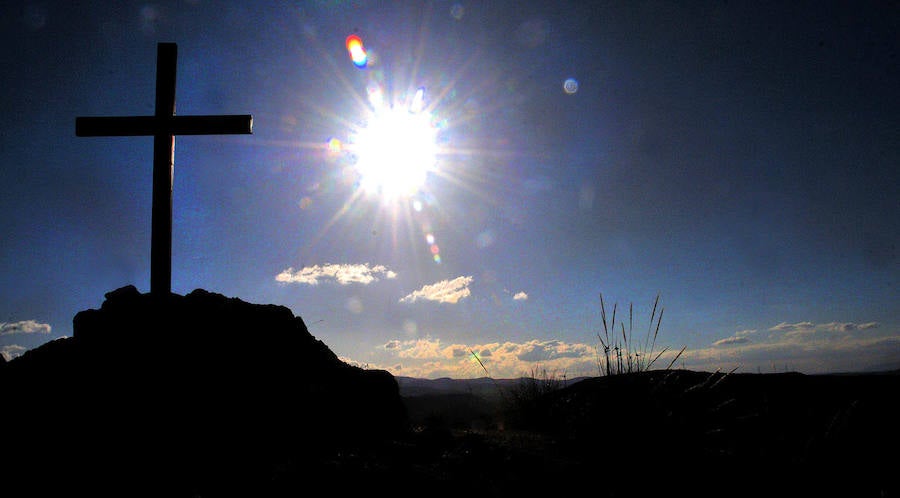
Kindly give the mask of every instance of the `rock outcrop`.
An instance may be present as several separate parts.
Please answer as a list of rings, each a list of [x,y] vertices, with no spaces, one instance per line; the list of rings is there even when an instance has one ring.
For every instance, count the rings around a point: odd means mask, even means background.
[[[304,462],[328,457],[329,452],[392,437],[405,429],[406,415],[395,378],[386,371],[363,370],[340,361],[328,347],[309,333],[302,319],[283,306],[253,304],[202,290],[160,298],[128,286],[109,293],[100,309],[83,310],[74,317],[74,337],[51,341],[6,363],[0,371],[0,383],[6,405],[0,416],[6,434],[1,461],[5,483],[32,495],[91,493],[100,494],[176,496],[242,494],[243,487],[266,481],[263,474],[280,465],[302,466]]]

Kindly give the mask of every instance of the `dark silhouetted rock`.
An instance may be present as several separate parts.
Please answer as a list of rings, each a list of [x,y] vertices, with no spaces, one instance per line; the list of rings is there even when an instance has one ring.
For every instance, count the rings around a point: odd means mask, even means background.
[[[281,463],[301,467],[342,449],[392,437],[405,429],[406,416],[396,380],[387,371],[363,370],[340,361],[328,347],[309,333],[302,319],[283,306],[253,304],[201,290],[161,299],[128,286],[108,293],[100,309],[83,310],[74,317],[74,337],[51,341],[10,361],[0,371],[0,383],[6,404],[1,417],[5,434],[2,465],[4,481],[29,494],[65,493],[173,496],[238,495],[265,482],[265,473]]]

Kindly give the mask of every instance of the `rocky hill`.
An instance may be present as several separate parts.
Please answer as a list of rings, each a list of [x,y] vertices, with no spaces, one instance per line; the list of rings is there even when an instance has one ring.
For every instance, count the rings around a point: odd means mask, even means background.
[[[406,415],[395,378],[385,371],[365,370],[342,363],[327,346],[309,333],[302,319],[283,306],[253,304],[202,290],[161,299],[128,286],[109,293],[99,309],[84,310],[75,316],[73,337],[54,340],[0,366],[0,382],[6,406],[0,414],[4,435],[2,461],[4,492],[34,496],[115,494],[119,495],[194,496],[226,490],[238,494],[243,485],[258,487],[274,464],[318,459],[343,447],[396,436],[406,428]]]

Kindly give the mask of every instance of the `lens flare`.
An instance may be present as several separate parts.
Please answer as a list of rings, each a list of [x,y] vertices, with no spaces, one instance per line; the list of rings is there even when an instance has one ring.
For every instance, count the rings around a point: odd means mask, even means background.
[[[368,60],[367,54],[362,41],[360,37],[354,34],[350,34],[346,40],[346,47],[353,63],[359,68],[365,68]]]

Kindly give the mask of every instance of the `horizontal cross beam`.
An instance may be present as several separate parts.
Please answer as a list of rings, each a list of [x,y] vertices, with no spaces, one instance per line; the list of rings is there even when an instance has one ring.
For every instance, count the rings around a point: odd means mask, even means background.
[[[76,117],[76,136],[83,137],[112,136],[188,135],[237,134],[252,134],[252,115],[192,115],[167,117],[147,116],[101,117]]]

